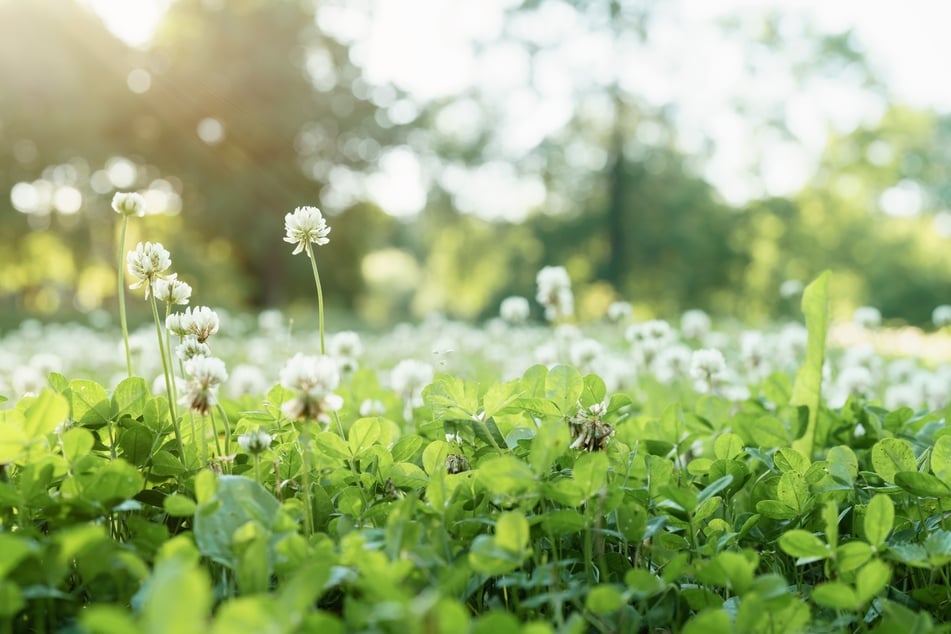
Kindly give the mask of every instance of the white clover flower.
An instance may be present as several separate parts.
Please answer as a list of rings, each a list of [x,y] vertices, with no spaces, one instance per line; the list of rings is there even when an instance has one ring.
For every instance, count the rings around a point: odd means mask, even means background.
[[[716,382],[724,376],[726,371],[726,364],[722,353],[717,349],[701,349],[693,352],[690,364],[690,374],[696,381],[698,389],[705,392],[710,390],[715,386]]]
[[[881,313],[877,308],[869,306],[863,306],[856,309],[853,315],[853,322],[858,326],[867,329],[874,329],[881,325],[882,317]]]
[[[654,375],[661,383],[669,384],[676,380],[687,376],[690,370],[692,350],[683,344],[674,344],[659,351],[651,363],[651,368]]]
[[[216,312],[207,307],[201,306],[188,310],[187,308],[182,319],[182,325],[187,325],[188,332],[196,336],[199,342],[204,342],[212,335],[218,332],[219,328],[219,318]]]
[[[684,312],[681,318],[681,333],[685,338],[693,340],[701,340],[711,331],[711,319],[707,313],[698,309],[692,309]]]
[[[139,242],[134,250],[128,252],[127,259],[128,274],[136,280],[129,288],[134,289],[144,285],[146,286],[145,298],[149,298],[149,290],[154,281],[162,277],[164,272],[171,266],[170,253],[159,243]]]
[[[751,377],[755,380],[765,379],[772,371],[767,343],[761,333],[754,331],[742,332],[740,339],[740,359]]]
[[[430,364],[410,359],[406,359],[399,362],[392,370],[390,376],[390,384],[392,389],[404,399],[404,419],[412,419],[412,408],[422,406],[422,389],[432,382],[434,375],[434,368]]]
[[[157,300],[165,302],[172,305],[188,305],[192,291],[191,286],[185,282],[177,279],[177,274],[172,274],[167,277],[156,279],[153,285],[153,291]]]
[[[211,406],[217,403],[217,396],[218,386],[228,378],[225,363],[219,358],[207,356],[195,356],[184,362],[184,370],[189,379],[186,394],[180,399],[180,403],[201,414],[207,414]]]
[[[249,395],[257,395],[265,392],[268,386],[266,378],[261,369],[253,365],[242,364],[233,368],[229,382],[229,393],[233,396],[237,397]]]
[[[186,361],[195,357],[204,356],[206,357],[211,355],[210,347],[206,343],[200,342],[196,336],[192,334],[188,334],[183,337],[182,343],[177,346],[175,350],[176,355],[181,361]]]
[[[780,296],[785,299],[789,299],[799,295],[803,292],[804,288],[803,282],[797,279],[788,279],[781,283],[779,290]]]
[[[608,306],[606,315],[608,320],[612,322],[619,323],[627,320],[633,315],[633,307],[629,302],[623,301],[615,301]]]
[[[366,399],[361,402],[359,409],[360,416],[364,417],[375,416],[379,416],[385,414],[386,408],[384,404],[379,400],[371,399]]]
[[[331,337],[327,347],[330,356],[352,358],[359,357],[363,351],[362,341],[358,333],[351,331],[341,331]]]
[[[326,356],[316,357],[298,353],[287,362],[280,374],[281,385],[295,393],[296,397],[282,405],[282,412],[291,419],[302,419],[325,420],[326,413],[338,410],[343,404],[342,398],[332,392],[339,386],[340,377],[337,365],[332,358]]]
[[[187,308],[188,313],[172,313],[166,316],[165,325],[167,331],[178,336],[183,337],[190,333],[190,325],[191,317],[190,312]]]
[[[935,307],[932,313],[932,320],[935,326],[939,328],[949,325],[951,325],[951,305],[940,305]]]
[[[133,192],[126,193],[118,192],[113,197],[111,205],[115,212],[121,215],[128,216],[136,216],[141,217],[145,215],[145,202],[144,198],[141,194]]]
[[[240,447],[246,452],[253,455],[261,454],[269,448],[273,439],[271,435],[259,429],[239,435],[237,440]]]
[[[845,394],[865,398],[870,396],[874,387],[874,378],[871,372],[868,368],[856,365],[841,368],[835,385]]]
[[[500,305],[500,315],[503,320],[511,324],[520,324],[525,322],[529,318],[530,312],[530,305],[526,298],[519,296],[512,296],[504,298]]]
[[[578,368],[584,370],[590,370],[592,366],[603,353],[603,348],[602,344],[595,340],[590,338],[583,338],[572,343],[569,352],[569,357],[573,365]]]
[[[537,288],[536,300],[546,308],[546,318],[550,321],[554,321],[562,317],[570,317],[574,311],[574,299],[571,289],[570,278],[565,268],[560,266],[546,266],[539,271],[536,278]]]
[[[331,230],[327,224],[321,212],[317,207],[309,206],[297,207],[293,213],[286,214],[285,219],[286,236],[283,241],[297,245],[291,254],[297,254],[305,250],[309,242],[319,246],[327,244],[329,240],[328,236]]]
[[[923,401],[921,390],[917,387],[911,384],[903,383],[890,384],[886,389],[883,400],[886,408],[890,410],[894,410],[903,407],[907,407],[913,409],[917,409],[923,405]]]

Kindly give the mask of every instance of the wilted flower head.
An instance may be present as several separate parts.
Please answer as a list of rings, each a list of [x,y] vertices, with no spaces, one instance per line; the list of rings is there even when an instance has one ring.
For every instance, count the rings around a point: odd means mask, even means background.
[[[338,367],[332,358],[326,356],[316,357],[298,353],[288,361],[287,365],[280,371],[280,381],[282,386],[296,393],[295,398],[283,404],[282,412],[290,418],[323,420],[327,412],[336,411],[343,405],[342,398],[332,392],[339,386],[340,377]]]
[[[117,192],[113,197],[111,205],[115,212],[121,215],[128,216],[138,216],[140,217],[145,215],[145,200],[141,194],[133,192]]]
[[[539,271],[536,278],[537,286],[536,300],[546,308],[546,319],[553,321],[563,317],[569,317],[573,314],[574,306],[574,300],[570,284],[570,278],[565,268],[560,266],[546,266]]]
[[[134,250],[128,252],[127,259],[128,273],[137,280],[129,287],[133,289],[146,285],[146,300],[149,296],[149,289],[154,281],[162,277],[164,272],[171,266],[170,253],[159,243],[139,242]]]
[[[204,356],[196,356],[184,362],[184,371],[189,380],[187,393],[183,396],[180,402],[198,413],[207,414],[211,406],[217,403],[217,393],[218,387],[228,376],[224,362],[216,357]]]
[[[238,445],[245,451],[253,455],[257,455],[267,450],[270,446],[273,439],[271,435],[259,429],[242,434],[238,436]]]
[[[880,312],[877,308],[869,306],[864,306],[856,309],[853,315],[853,320],[855,324],[863,328],[872,329],[878,327],[881,323],[882,317]]]
[[[933,310],[932,319],[934,325],[940,328],[947,325],[951,325],[951,305],[940,305]]]
[[[191,285],[178,279],[176,273],[163,278],[157,278],[153,284],[153,291],[157,300],[165,302],[169,304],[188,305],[192,291]]]
[[[293,213],[286,214],[285,219],[286,234],[284,241],[296,245],[292,254],[297,254],[305,250],[309,242],[319,246],[327,244],[329,240],[328,236],[331,230],[327,224],[321,212],[317,207],[309,206],[297,207]]]
[[[530,314],[530,305],[526,298],[519,296],[512,296],[504,298],[500,305],[500,315],[503,320],[511,324],[520,324],[525,322],[528,318]]]

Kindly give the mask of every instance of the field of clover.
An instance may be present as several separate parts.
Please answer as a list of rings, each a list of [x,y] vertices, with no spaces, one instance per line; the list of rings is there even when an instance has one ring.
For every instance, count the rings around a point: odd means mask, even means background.
[[[572,323],[573,297],[566,269],[552,265],[538,272],[536,307],[524,296],[504,299],[498,318],[478,328],[437,316],[378,335],[325,331],[317,253],[331,232],[319,209],[303,206],[286,216],[287,241],[310,262],[316,287],[316,330],[292,329],[276,309],[251,318],[210,309],[172,272],[170,252],[160,243],[125,245],[126,224],[142,212],[137,194],[118,194],[119,328],[101,314],[89,325],[24,322],[0,341],[0,529],[0,632],[122,633],[259,632],[530,633],[635,632],[639,633],[951,632],[951,366],[883,356],[870,347],[828,349],[828,272],[805,287],[787,284],[782,292],[800,294],[805,321],[752,332],[733,325],[717,330],[703,311],[687,311],[677,322],[633,320],[630,304],[618,302],[596,323]],[[147,302],[154,318],[147,328],[128,332],[125,301]],[[878,328],[878,311],[866,307],[855,314],[863,329]],[[951,306],[934,309],[938,328],[951,324]]]

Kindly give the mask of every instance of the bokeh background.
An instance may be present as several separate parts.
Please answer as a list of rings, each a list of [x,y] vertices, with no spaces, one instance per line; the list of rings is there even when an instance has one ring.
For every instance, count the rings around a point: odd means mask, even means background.
[[[931,0],[905,2],[681,0],[0,0],[0,325],[7,327],[26,316],[69,317],[96,311],[114,313],[116,220],[109,203],[115,191],[141,191],[151,213],[131,223],[129,241],[161,241],[172,252],[173,268],[195,288],[194,303],[239,310],[314,307],[310,267],[282,240],[284,214],[305,203],[322,207],[332,227],[331,242],[317,251],[332,323],[376,327],[438,311],[476,320],[496,313],[502,297],[533,294],[535,273],[544,265],[565,265],[573,278],[579,317],[598,317],[613,299],[633,301],[640,315],[668,316],[690,307],[754,323],[797,313],[798,299],[779,293],[784,280],[807,280],[829,267],[839,310],[873,304],[890,323],[927,324],[934,306],[951,301],[951,97],[946,81],[951,7]],[[132,320],[146,318],[144,307],[132,306]]]

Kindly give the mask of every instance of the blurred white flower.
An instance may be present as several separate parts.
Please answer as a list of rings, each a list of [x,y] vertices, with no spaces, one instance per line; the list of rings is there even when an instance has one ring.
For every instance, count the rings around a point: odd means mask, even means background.
[[[684,312],[681,318],[681,333],[686,339],[697,340],[701,340],[710,332],[711,326],[711,319],[707,313],[698,309],[692,309]]]
[[[935,326],[939,328],[949,325],[951,325],[951,305],[942,305],[935,307],[932,313],[932,320]]]
[[[590,371],[592,366],[603,353],[603,348],[602,344],[595,340],[590,338],[583,338],[572,343],[569,352],[571,363],[581,371]]]
[[[390,387],[404,399],[404,418],[408,419],[412,418],[412,408],[422,406],[422,389],[433,381],[434,373],[433,367],[429,364],[411,359],[404,359],[393,368],[390,374]]]
[[[381,401],[373,399],[366,399],[361,402],[359,409],[360,416],[364,417],[385,415],[386,409],[385,405]]]
[[[858,326],[867,329],[874,329],[881,325],[882,317],[881,313],[877,308],[869,306],[863,306],[856,309],[853,315],[853,322]]]
[[[913,409],[917,409],[923,405],[921,390],[912,384],[900,383],[887,386],[885,390],[884,401],[885,407],[890,410],[894,410],[903,407],[907,407]]]
[[[712,390],[718,380],[724,377],[726,370],[726,364],[722,353],[717,349],[701,349],[693,352],[690,365],[690,374],[695,379],[698,390],[704,392]]]
[[[555,321],[560,318],[572,316],[574,311],[574,299],[571,289],[570,278],[565,268],[560,266],[546,266],[539,271],[536,277],[537,289],[536,300],[546,308],[546,318],[550,321]]]
[[[130,276],[137,280],[128,288],[135,289],[145,285],[146,289],[145,298],[149,298],[149,289],[154,281],[162,277],[164,272],[171,266],[170,253],[159,243],[139,242],[134,250],[128,252],[127,259],[127,266]]]
[[[629,302],[623,301],[615,301],[608,306],[606,315],[608,320],[612,322],[619,323],[628,320],[633,313],[633,307]]]
[[[217,396],[218,386],[228,378],[225,363],[220,358],[205,356],[195,356],[184,362],[184,371],[188,378],[187,393],[180,399],[180,403],[201,414],[207,414],[211,406],[217,403]]]
[[[512,296],[504,298],[500,305],[500,315],[503,320],[511,324],[520,324],[525,322],[529,318],[530,312],[530,305],[526,298],[519,296]]]
[[[246,452],[253,455],[261,454],[269,448],[273,440],[271,435],[259,429],[239,435],[237,440],[240,447]]]
[[[128,216],[136,216],[141,217],[145,215],[145,199],[141,194],[133,192],[126,193],[122,192],[117,192],[113,197],[111,205],[115,212],[121,215]]]
[[[332,358],[325,356],[318,357],[298,353],[287,362],[280,374],[280,384],[295,393],[296,397],[282,405],[282,412],[290,418],[326,421],[326,413],[339,410],[343,404],[342,398],[332,392],[339,386],[340,377],[337,365]]]
[[[228,383],[229,392],[232,396],[237,397],[249,395],[254,396],[264,393],[268,387],[266,378],[261,369],[254,365],[242,364],[234,367],[231,373],[230,379]]]
[[[291,254],[297,254],[305,250],[308,243],[313,243],[319,246],[327,244],[329,240],[328,236],[331,230],[319,209],[312,206],[297,207],[293,213],[286,214],[285,219],[286,236],[283,241],[297,245]]]
[[[836,385],[843,394],[854,396],[868,398],[871,394],[874,387],[874,378],[870,370],[864,366],[854,365],[842,367],[836,380]]]
[[[780,296],[785,299],[789,299],[802,293],[804,289],[803,282],[797,279],[789,279],[782,282],[779,289]]]
[[[655,377],[662,383],[668,384],[678,379],[686,377],[689,373],[692,354],[691,349],[680,343],[661,349],[654,358],[651,365],[651,369]]]
[[[358,333],[351,331],[342,331],[333,335],[328,343],[327,349],[330,355],[336,357],[348,357],[353,358],[358,357],[362,354],[363,350],[362,342]]]
[[[178,279],[176,273],[166,277],[156,279],[153,285],[153,291],[157,300],[165,302],[169,304],[188,305],[192,291],[191,285]]]

